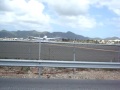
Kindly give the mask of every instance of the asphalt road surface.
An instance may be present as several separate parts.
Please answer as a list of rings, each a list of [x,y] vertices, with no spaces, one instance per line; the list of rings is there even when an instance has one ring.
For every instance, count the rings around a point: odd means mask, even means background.
[[[56,79],[24,79],[26,78],[22,79],[21,78],[17,79],[11,78],[12,79],[6,78],[0,78],[0,90],[120,90],[120,79],[119,81],[117,80],[69,80],[65,79],[63,80],[61,79],[62,80]]]
[[[85,45],[79,44],[64,44],[46,43],[41,43],[40,48],[41,46],[40,53],[40,59],[47,60],[66,60],[73,61],[73,55],[75,51],[75,60],[78,61],[93,61],[106,62],[104,61],[111,62],[119,62],[120,60],[120,46],[110,45],[100,45],[84,44]],[[37,59],[38,61],[39,57],[39,43],[31,42],[17,42],[5,41],[1,41],[0,44],[0,58],[2,59],[6,58],[11,59]]]

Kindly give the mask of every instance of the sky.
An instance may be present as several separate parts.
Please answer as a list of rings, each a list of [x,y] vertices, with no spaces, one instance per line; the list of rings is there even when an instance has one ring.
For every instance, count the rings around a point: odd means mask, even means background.
[[[120,37],[120,0],[0,0],[0,30],[6,30],[11,31],[24,30],[28,31],[31,30],[35,30],[41,32],[45,31],[52,32],[65,32],[70,31],[76,34],[82,35],[84,36],[93,38],[96,37],[104,38],[109,37]]]

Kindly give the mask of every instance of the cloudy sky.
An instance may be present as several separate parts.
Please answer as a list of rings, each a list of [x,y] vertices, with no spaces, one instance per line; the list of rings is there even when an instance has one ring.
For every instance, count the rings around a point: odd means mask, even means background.
[[[117,36],[120,37],[120,0],[0,0],[0,30],[5,29],[10,31],[21,30],[36,30],[41,32],[43,31],[58,32],[56,31],[63,32],[71,31],[77,34],[86,36],[91,37],[101,37],[101,38]]]

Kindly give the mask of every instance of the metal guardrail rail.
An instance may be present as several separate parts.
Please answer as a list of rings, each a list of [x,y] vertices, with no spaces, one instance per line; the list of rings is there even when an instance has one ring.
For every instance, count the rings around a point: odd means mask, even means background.
[[[74,68],[101,68],[116,69],[120,69],[120,63],[118,62],[90,62],[76,61],[57,61],[43,60],[27,60],[13,59],[0,59],[0,66],[20,66],[35,67],[59,67]]]

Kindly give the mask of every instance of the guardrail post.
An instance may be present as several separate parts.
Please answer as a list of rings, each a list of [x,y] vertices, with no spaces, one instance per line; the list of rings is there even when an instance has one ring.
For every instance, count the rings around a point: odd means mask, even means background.
[[[42,68],[40,67],[38,67],[39,69],[38,73],[39,71],[39,78],[41,78],[42,70]]]

